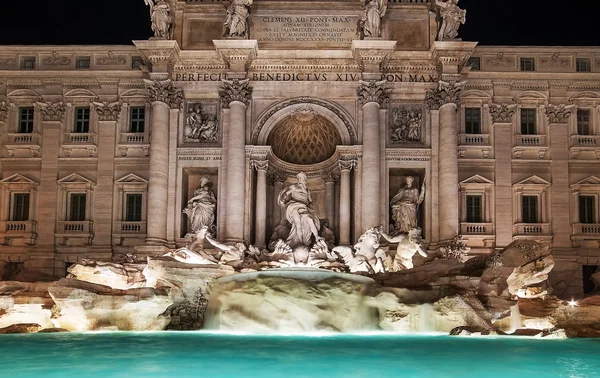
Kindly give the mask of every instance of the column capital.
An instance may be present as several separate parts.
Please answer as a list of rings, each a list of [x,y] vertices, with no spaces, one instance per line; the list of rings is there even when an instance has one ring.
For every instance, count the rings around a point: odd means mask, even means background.
[[[268,174],[267,181],[268,179],[269,184],[274,185],[279,182],[279,183],[283,183],[284,182],[286,178],[283,174],[276,170],[270,170]]]
[[[118,102],[108,102],[94,102],[96,112],[97,112],[99,121],[118,121],[121,111],[122,107],[122,103],[117,101]]]
[[[0,101],[0,122],[4,122],[6,123],[8,119],[8,115],[9,111],[14,109],[17,107],[13,104],[2,101],[1,103]]]
[[[389,94],[390,90],[387,86],[387,81],[383,80],[384,81],[360,81],[357,90],[358,100],[361,105],[365,105],[372,102],[379,104],[381,107],[385,107],[389,100]]]
[[[43,121],[62,121],[66,112],[68,105],[62,102],[55,102],[57,103],[49,102],[36,102],[34,105],[35,109],[41,113]]]
[[[251,163],[252,168],[258,171],[262,171],[266,172],[268,170],[269,164],[268,160],[252,160]]]
[[[180,107],[184,98],[183,89],[174,87],[172,80],[144,80],[144,81],[149,94],[149,98],[150,102],[162,102],[170,106],[171,108],[176,109]]]
[[[325,174],[324,181],[327,183],[336,183],[338,182],[340,178],[338,174],[337,174],[332,170]]]
[[[490,104],[489,111],[492,118],[492,121],[494,124],[499,123],[513,123],[513,117],[516,112],[516,105],[500,104]]]
[[[253,88],[249,86],[249,79],[241,80],[237,79],[233,79],[232,81],[223,80],[223,87],[219,90],[219,94],[221,99],[223,108],[229,108],[230,103],[237,101],[242,103],[248,106],[251,99],[252,95]]]
[[[561,105],[548,104],[546,108],[545,107],[545,112],[548,118],[549,124],[565,124],[569,123],[569,119],[574,105],[569,105],[559,104]]]
[[[427,93],[427,98],[426,100],[431,110],[438,110],[444,105],[451,103],[458,105],[460,104],[460,96],[465,82],[461,82],[453,81],[451,82],[439,81],[439,85],[438,88],[429,90]]]
[[[350,171],[355,168],[356,168],[357,161],[354,159],[350,159],[346,160],[340,160],[338,161],[339,169],[342,171]]]

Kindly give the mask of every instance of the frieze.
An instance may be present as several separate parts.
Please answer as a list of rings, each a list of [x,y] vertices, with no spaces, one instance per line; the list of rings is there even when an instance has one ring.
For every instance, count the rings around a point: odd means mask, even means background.
[[[506,56],[501,52],[494,56],[489,56],[484,59],[485,64],[489,66],[496,67],[512,67],[516,66],[516,56]]]
[[[61,56],[58,52],[54,51],[51,56],[43,57],[42,61],[45,65],[54,66],[62,66],[69,65],[71,62],[71,58],[67,56]]]
[[[101,88],[101,87],[97,80],[63,80],[62,83],[63,87],[68,88]]]
[[[17,61],[16,57],[0,57],[0,66],[5,67],[15,66]]]
[[[542,66],[547,67],[567,67],[569,66],[571,62],[571,58],[569,57],[562,57],[558,54],[556,53],[549,57],[542,57],[540,58],[541,64]]]
[[[185,142],[200,143],[213,143],[218,142],[220,129],[218,116],[219,114],[218,107],[216,102],[211,104],[194,102],[194,103],[187,103],[186,119],[183,134]]]
[[[388,148],[385,153],[386,161],[406,161],[427,162],[431,160],[431,150],[427,149],[398,149]]]
[[[8,88],[18,89],[33,88],[44,88],[44,85],[41,80],[29,79],[26,79],[22,80],[8,80],[6,84]]]
[[[390,144],[417,143],[421,143],[423,132],[423,111],[422,106],[408,105],[397,106],[391,107],[388,120],[389,124],[389,136],[388,140]]]
[[[511,89],[514,90],[548,90],[549,88],[549,83],[544,81],[516,81],[511,84]]]
[[[97,64],[100,65],[123,65],[127,63],[127,56],[125,55],[115,55],[113,51],[108,51],[107,56],[101,56],[97,58]]]
[[[248,74],[248,81],[275,82],[361,82],[362,76],[359,70],[346,70],[336,66],[337,72],[333,69],[325,69],[315,70],[313,66],[310,70],[300,68],[296,71],[289,67],[284,67],[286,68],[279,71],[268,70],[267,72],[250,71]],[[434,83],[439,80],[436,74],[408,72],[389,72],[382,75],[385,81],[397,83]],[[221,82],[226,80],[227,76],[226,72],[179,72],[174,74],[174,81],[181,82]]]

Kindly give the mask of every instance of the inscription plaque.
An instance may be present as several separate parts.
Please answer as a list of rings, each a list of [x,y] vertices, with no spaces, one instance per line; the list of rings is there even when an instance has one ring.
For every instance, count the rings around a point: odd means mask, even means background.
[[[252,20],[251,35],[251,39],[255,39],[264,44],[294,43],[318,45],[318,46],[329,45],[329,47],[337,47],[341,44],[350,44],[353,40],[358,39],[357,28],[358,16],[339,16],[317,15],[286,15],[288,16],[275,15],[259,16],[255,15]]]

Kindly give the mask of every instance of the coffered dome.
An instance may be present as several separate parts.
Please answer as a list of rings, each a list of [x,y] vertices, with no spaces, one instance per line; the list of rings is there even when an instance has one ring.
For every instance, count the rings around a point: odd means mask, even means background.
[[[334,155],[337,146],[342,144],[341,137],[333,124],[321,115],[315,114],[309,109],[305,109],[296,112],[283,120],[273,129],[268,138],[267,142],[272,148],[273,153],[279,158],[290,163],[302,165],[309,165],[322,162]]]

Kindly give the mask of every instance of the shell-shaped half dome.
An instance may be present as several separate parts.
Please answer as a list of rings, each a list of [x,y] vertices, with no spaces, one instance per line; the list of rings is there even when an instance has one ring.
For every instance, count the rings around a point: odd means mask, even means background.
[[[331,122],[321,115],[315,114],[307,108],[306,110],[301,110],[289,116],[276,125],[268,137],[267,142],[272,148],[273,153],[279,158],[289,163],[301,165],[309,165],[322,162],[330,158],[335,152],[337,146],[342,144],[341,138],[336,128]]]

